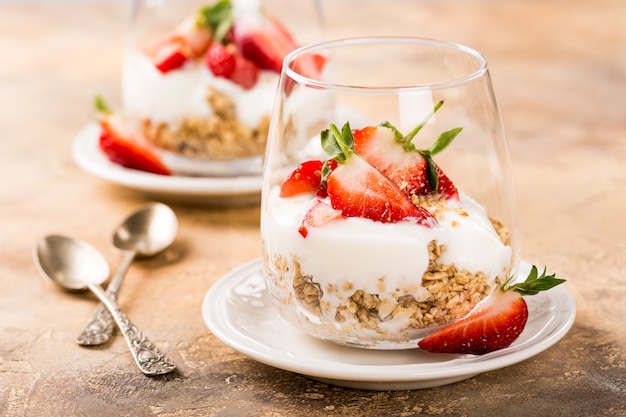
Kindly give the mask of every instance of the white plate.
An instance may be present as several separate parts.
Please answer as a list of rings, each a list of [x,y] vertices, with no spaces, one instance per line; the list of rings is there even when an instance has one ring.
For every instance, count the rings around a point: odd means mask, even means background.
[[[202,308],[203,317],[208,327],[221,341],[245,355],[265,364],[304,375],[329,384],[352,388],[376,390],[400,390],[428,388],[457,382],[485,372],[505,367],[525,360],[543,351],[553,345],[565,335],[572,325],[575,317],[575,303],[564,284],[543,293],[527,298],[529,318],[525,329],[516,342],[508,348],[480,356],[430,353],[419,349],[393,351],[371,350],[342,346],[310,337],[297,330],[284,320],[273,306],[265,290],[260,259],[243,265],[230,272],[212,286],[205,296]],[[523,261],[519,273],[526,275],[531,266]]]
[[[86,171],[109,182],[135,190],[152,197],[197,204],[218,205],[234,205],[257,204],[260,200],[260,193],[262,182],[262,176],[210,177],[163,176],[126,168],[110,162],[100,150],[98,145],[100,128],[97,124],[89,124],[79,132],[74,141],[72,149],[73,158],[80,167]]]

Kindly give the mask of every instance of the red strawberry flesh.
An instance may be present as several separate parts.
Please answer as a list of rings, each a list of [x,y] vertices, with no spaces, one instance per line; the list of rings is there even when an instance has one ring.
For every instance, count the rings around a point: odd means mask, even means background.
[[[155,66],[162,74],[174,70],[183,66],[187,60],[187,56],[182,51],[179,44],[175,43],[163,43],[153,52],[152,59]]]
[[[308,229],[312,227],[318,227],[330,222],[343,218],[341,211],[333,208],[321,200],[316,200],[312,207],[307,212],[303,218],[302,224],[299,228],[299,233],[306,238],[308,234]]]
[[[128,168],[135,169],[160,175],[171,175],[170,171],[151,150],[146,147],[139,144],[124,131],[108,120],[109,116],[105,116],[100,120],[101,132],[99,139],[99,147],[108,159],[112,162]]]
[[[382,126],[372,126],[354,131],[355,150],[371,164],[389,178],[409,196],[416,195],[429,195],[433,194],[427,175],[427,160],[418,152],[405,150],[401,143],[397,142],[393,130]],[[436,166],[439,177],[439,183],[437,189],[437,194],[442,194],[449,198],[458,198],[458,192],[456,187],[440,168]]]
[[[237,54],[235,57],[235,68],[233,72],[230,76],[230,80],[239,85],[245,89],[250,89],[256,85],[259,75],[259,68],[257,64],[241,55]]]
[[[415,206],[398,187],[358,155],[354,153],[347,162],[339,165],[327,179],[327,191],[333,208],[340,210],[345,217],[360,217],[382,222],[396,222],[409,218],[416,218],[419,224],[430,226],[436,221],[433,216],[423,208]]]
[[[310,160],[302,163],[281,183],[280,197],[289,197],[300,194],[309,192],[314,193],[321,187],[322,167],[325,161],[317,160]]]
[[[508,287],[511,278],[486,299],[481,302],[465,317],[434,332],[419,342],[419,347],[430,352],[439,353],[483,354],[508,347],[519,337],[525,327],[528,317],[528,307],[522,296],[531,296],[561,284],[566,280],[556,278],[554,274],[546,275],[545,269],[540,276],[536,267],[532,266],[529,274],[525,281]]]
[[[280,73],[284,57],[298,46],[284,28],[271,19],[266,19],[259,16],[245,15],[239,18],[235,23],[233,27],[232,36],[234,42],[244,57],[258,64],[261,68],[270,70]]]
[[[188,60],[192,60],[203,56],[211,41],[211,32],[209,28],[198,23],[195,16],[191,16],[183,21],[172,33],[147,48],[146,52],[152,59],[155,66],[160,72],[165,73],[181,68]]]
[[[528,318],[528,310],[526,302],[518,293],[509,291],[505,292],[499,290],[482,302],[464,318],[436,331],[420,341],[417,345],[422,349],[435,353],[455,353],[480,355],[508,347],[517,339],[523,330]]]
[[[235,51],[218,42],[213,42],[209,48],[206,55],[206,63],[208,67],[214,75],[229,78],[233,73],[235,71],[236,63]]]

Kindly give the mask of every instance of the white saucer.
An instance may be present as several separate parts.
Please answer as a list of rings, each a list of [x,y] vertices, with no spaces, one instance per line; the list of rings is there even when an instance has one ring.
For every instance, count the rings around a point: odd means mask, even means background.
[[[262,176],[211,177],[163,176],[126,168],[110,162],[100,150],[98,144],[100,128],[97,124],[89,124],[79,132],[74,141],[72,149],[72,154],[75,161],[82,169],[109,182],[138,191],[151,197],[162,198],[169,200],[198,204],[215,205],[236,205],[257,204],[260,200],[260,193],[262,182]]]
[[[203,318],[211,332],[223,342],[243,354],[260,362],[285,370],[301,374],[325,383],[352,388],[375,390],[399,390],[420,389],[444,385],[463,380],[481,373],[505,367],[526,360],[552,346],[566,334],[574,322],[575,314],[575,303],[567,288],[562,285],[526,299],[529,309],[529,318],[525,329],[517,341],[508,348],[481,356],[445,354],[434,354],[418,349],[394,351],[370,350],[342,346],[312,338],[297,330],[284,320],[273,306],[265,290],[261,260],[257,259],[233,270],[212,286],[205,296],[202,307]],[[520,274],[527,275],[530,265],[524,261],[520,267]]]

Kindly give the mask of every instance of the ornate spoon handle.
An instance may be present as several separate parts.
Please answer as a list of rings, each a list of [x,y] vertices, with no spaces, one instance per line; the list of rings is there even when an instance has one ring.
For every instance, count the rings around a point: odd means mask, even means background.
[[[144,374],[151,376],[165,374],[176,370],[176,365],[172,362],[162,353],[158,349],[135,325],[131,323],[127,316],[120,310],[115,301],[108,297],[103,289],[99,286],[95,284],[89,284],[88,287],[100,300],[107,308],[120,329],[138,366]]]
[[[114,328],[114,322],[113,318],[106,307],[100,303],[75,341],[80,345],[85,346],[92,346],[104,344],[111,338]],[[127,251],[116,273],[111,280],[106,291],[107,296],[113,300],[117,300],[117,296],[125,275],[135,256],[136,251]]]

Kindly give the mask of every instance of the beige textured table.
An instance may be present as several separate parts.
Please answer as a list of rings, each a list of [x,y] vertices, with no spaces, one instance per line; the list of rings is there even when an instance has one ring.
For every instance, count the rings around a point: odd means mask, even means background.
[[[82,171],[74,162],[69,149],[77,132],[92,120],[91,99],[98,92],[119,104],[119,74],[126,8],[124,1],[0,1],[0,316],[0,414],[4,416],[352,416],[622,416],[626,415],[626,112],[626,2],[619,0],[398,1],[396,7],[385,9],[398,33],[443,38],[473,46],[487,55],[509,136],[522,218],[523,258],[562,275],[577,304],[577,318],[570,332],[555,346],[521,363],[443,387],[411,391],[367,391],[337,388],[255,362],[225,345],[209,332],[201,316],[201,302],[208,289],[229,270],[260,255],[258,206],[217,208],[172,204],[181,224],[177,242],[161,256],[132,265],[118,303],[179,366],[179,373],[150,379],[139,374],[120,334],[104,347],[87,350],[76,345],[73,340],[96,304],[93,296],[64,294],[39,277],[31,257],[36,240],[47,233],[63,233],[89,241],[116,267],[122,259],[108,246],[112,230],[127,213],[147,200],[142,195],[107,183]],[[375,1],[363,0],[349,17],[355,20],[371,16],[358,27],[339,27],[340,32],[381,30],[371,18]]]

